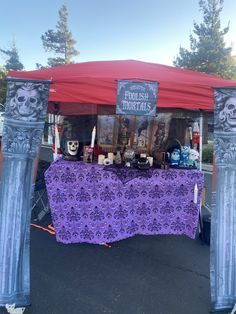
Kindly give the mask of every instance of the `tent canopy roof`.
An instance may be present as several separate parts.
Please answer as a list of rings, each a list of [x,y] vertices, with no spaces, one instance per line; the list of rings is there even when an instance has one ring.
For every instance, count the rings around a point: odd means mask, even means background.
[[[49,100],[51,105],[49,111],[53,111],[53,103],[59,104],[61,114],[67,115],[72,114],[79,114],[81,110],[85,111],[89,109],[93,111],[97,105],[116,105],[117,80],[156,81],[159,83],[159,87],[157,103],[159,108],[169,108],[213,110],[214,104],[213,87],[236,87],[236,81],[223,79],[216,76],[174,67],[163,65],[131,60],[117,60],[115,61],[97,61],[66,65],[31,71],[9,71],[9,77],[45,80],[51,80]]]

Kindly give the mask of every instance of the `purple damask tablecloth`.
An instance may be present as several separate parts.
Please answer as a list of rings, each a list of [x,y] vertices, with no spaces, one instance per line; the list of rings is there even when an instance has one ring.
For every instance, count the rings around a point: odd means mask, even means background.
[[[45,177],[53,224],[55,229],[57,241],[65,243],[77,243],[84,242],[93,243],[112,242],[120,240],[139,234],[145,235],[168,234],[185,234],[191,238],[195,238],[199,213],[201,194],[203,186],[203,173],[197,170],[169,169],[171,170],[150,169],[148,175],[138,175],[130,169],[130,179],[123,181],[121,176],[111,169],[95,164],[87,164],[60,159],[53,163],[45,173]],[[193,202],[194,184],[198,184],[198,196],[197,205]]]

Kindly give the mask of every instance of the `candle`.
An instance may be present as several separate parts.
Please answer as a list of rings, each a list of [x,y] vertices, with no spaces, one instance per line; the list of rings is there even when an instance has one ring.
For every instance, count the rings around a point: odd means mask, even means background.
[[[150,156],[148,157],[147,158],[149,162],[151,168],[153,165],[153,157]]]
[[[114,155],[111,151],[109,154],[108,152],[108,157],[112,162],[112,164],[114,159]]]
[[[98,154],[98,163],[99,165],[103,165],[103,162],[105,158],[105,155],[100,154],[99,156]]]
[[[96,133],[96,127],[94,126],[92,133],[91,146],[93,149],[94,147],[94,145]]]
[[[196,183],[194,186],[194,203],[197,204],[198,192],[198,187]]]
[[[193,131],[191,126],[189,126],[189,130],[190,140],[194,139],[193,138],[193,134],[192,133]]]
[[[58,131],[57,125],[55,125],[55,139],[54,137],[55,150],[53,156],[55,161],[57,158],[58,152],[58,148],[60,148],[59,132]]]
[[[60,138],[59,134],[58,127],[59,126],[55,125],[55,147],[56,145],[58,150],[60,147]]]
[[[55,138],[55,145],[54,158],[55,160],[57,157],[57,150],[58,152],[57,146],[57,142]]]

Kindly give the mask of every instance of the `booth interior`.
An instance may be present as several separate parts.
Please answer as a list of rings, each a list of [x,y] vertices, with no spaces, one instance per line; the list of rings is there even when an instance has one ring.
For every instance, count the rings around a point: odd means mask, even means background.
[[[235,82],[207,74],[163,65],[131,60],[115,60],[111,61],[97,61],[66,65],[34,71],[9,71],[9,77],[42,80],[51,80],[48,110],[49,114],[45,142],[53,144],[54,160],[46,171],[45,176],[50,208],[57,239],[65,243],[86,241],[97,243],[112,241],[136,234],[147,234],[151,232],[159,234],[189,234],[192,238],[197,229],[198,217],[203,185],[203,173],[201,172],[202,146],[206,140],[208,112],[214,112],[214,86],[235,86]],[[157,115],[153,117],[116,115],[115,107],[122,98],[123,86],[135,88],[140,82],[148,82],[153,95],[158,96],[152,104],[157,104]],[[46,159],[45,148],[45,144],[41,151],[41,158]],[[155,83],[159,88],[150,87]]]
[[[190,148],[195,149],[200,153],[196,164],[199,167],[201,149],[200,144],[200,113],[202,116],[203,125],[202,134],[202,144],[207,146],[209,138],[211,140],[209,129],[213,116],[212,112],[192,110],[174,109],[159,109],[155,117],[146,116],[116,115],[113,108],[107,109],[99,114],[88,114],[73,116],[49,115],[45,125],[45,129],[43,141],[40,153],[40,159],[51,162],[53,159],[53,150],[55,153],[55,124],[59,130],[59,135],[60,141],[59,146],[63,149],[67,137],[73,135],[79,140],[80,150],[80,154],[79,158],[83,160],[84,146],[90,145],[91,141],[91,136],[94,125],[96,128],[96,147],[106,155],[110,152],[116,153],[117,150],[123,153],[127,147],[134,149],[137,154],[143,153],[154,158],[154,164],[164,160],[170,163],[170,154],[174,148],[181,149],[186,143]],[[95,151],[95,158],[99,157]],[[58,150],[59,153],[63,151]]]
[[[97,112],[75,116],[50,115],[45,126],[44,143],[41,149],[41,159],[53,161],[48,169],[44,169],[44,173],[51,216],[56,235],[57,241],[68,244],[85,242],[94,244],[109,243],[127,238],[139,234],[147,235],[160,234],[184,234],[193,239],[196,235],[198,224],[204,180],[203,173],[199,170],[200,156],[200,113],[203,117],[203,142],[207,140],[207,121],[211,113],[193,110],[171,109],[159,108],[155,117],[146,116],[116,115],[114,111],[114,106],[98,106]],[[73,145],[77,141],[76,153],[70,151],[69,144]],[[52,157],[52,151],[44,147],[52,147],[54,152]]]

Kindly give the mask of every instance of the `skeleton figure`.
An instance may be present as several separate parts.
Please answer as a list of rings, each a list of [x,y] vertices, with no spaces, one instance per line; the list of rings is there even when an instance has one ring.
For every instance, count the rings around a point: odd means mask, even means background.
[[[13,113],[13,117],[17,119],[25,120],[30,121],[36,121],[40,113],[43,109],[43,106],[39,91],[31,84],[25,84],[19,88],[16,92],[15,96],[11,99],[11,103],[10,105]]]
[[[225,132],[226,131],[230,131],[230,130],[235,132],[236,130],[236,97],[229,97],[226,101],[223,108],[220,112],[219,115],[219,119],[222,124],[223,124]]]

